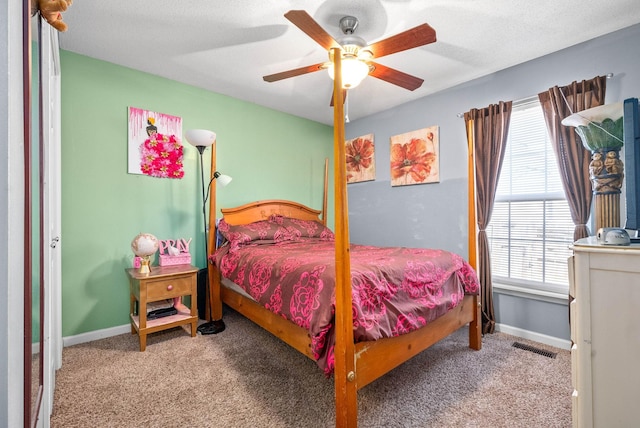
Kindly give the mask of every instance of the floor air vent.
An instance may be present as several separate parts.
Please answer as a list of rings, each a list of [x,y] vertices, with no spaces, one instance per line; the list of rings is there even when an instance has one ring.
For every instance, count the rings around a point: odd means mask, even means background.
[[[529,351],[550,358],[556,358],[557,354],[557,353],[545,350],[528,345],[518,342],[514,342],[512,345],[513,347]]]

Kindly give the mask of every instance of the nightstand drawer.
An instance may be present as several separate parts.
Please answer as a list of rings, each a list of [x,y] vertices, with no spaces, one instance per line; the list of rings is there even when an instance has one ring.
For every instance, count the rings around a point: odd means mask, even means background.
[[[151,281],[147,283],[147,301],[151,302],[189,294],[191,294],[192,280],[192,276],[183,276],[181,277],[175,277],[168,279],[163,279],[156,281]]]

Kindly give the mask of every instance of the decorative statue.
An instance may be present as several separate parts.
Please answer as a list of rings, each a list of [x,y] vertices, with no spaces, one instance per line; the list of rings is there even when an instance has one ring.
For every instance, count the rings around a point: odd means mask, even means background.
[[[620,195],[624,176],[623,169],[623,163],[619,157],[619,152],[623,145],[623,130],[622,103],[617,103],[595,107],[575,113],[562,120],[562,125],[575,127],[576,133],[580,136],[583,146],[592,152],[592,159],[589,165],[589,171],[595,202],[595,211],[596,229],[603,227],[620,227]]]
[[[596,151],[592,155],[592,160],[589,167],[593,190],[595,194],[620,194],[623,181],[623,164],[618,155],[618,151],[607,151],[604,162],[602,159],[602,153]]]
[[[623,175],[623,162],[619,159],[617,151],[609,151],[606,156],[606,159],[604,163],[607,173],[612,174],[616,174]]]
[[[604,166],[604,162],[602,160],[602,154],[598,152],[594,152],[592,155],[592,160],[589,166],[590,176],[592,180],[596,177],[600,175]],[[595,183],[594,186],[595,189]]]

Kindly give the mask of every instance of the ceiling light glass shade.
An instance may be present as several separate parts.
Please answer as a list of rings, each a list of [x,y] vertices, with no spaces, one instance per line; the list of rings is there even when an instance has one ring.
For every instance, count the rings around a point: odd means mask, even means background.
[[[342,67],[342,87],[345,89],[350,89],[359,85],[369,72],[369,66],[364,62],[356,58],[344,58],[341,63]],[[335,78],[334,64],[332,62],[328,68],[328,72],[331,79]]]
[[[213,176],[216,180],[216,182],[222,186],[226,186],[232,181],[232,177],[228,176],[229,175],[222,174],[216,171]]]
[[[200,129],[192,129],[185,132],[185,137],[190,144],[196,147],[208,147],[215,143],[216,138],[216,134],[212,131]]]

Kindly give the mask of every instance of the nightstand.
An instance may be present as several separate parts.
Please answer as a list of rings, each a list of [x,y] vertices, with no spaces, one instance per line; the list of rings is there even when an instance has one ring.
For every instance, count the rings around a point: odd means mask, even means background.
[[[130,284],[130,311],[131,333],[139,335],[140,351],[146,351],[146,338],[148,334],[179,326],[191,324],[191,336],[195,338],[197,331],[197,276],[198,268],[190,265],[159,266],[152,267],[149,274],[140,274],[137,269],[133,268],[126,269]],[[151,320],[147,320],[147,303],[174,298],[179,298],[174,307],[178,310],[177,314]],[[190,297],[190,308],[183,304],[182,299],[185,295]]]

